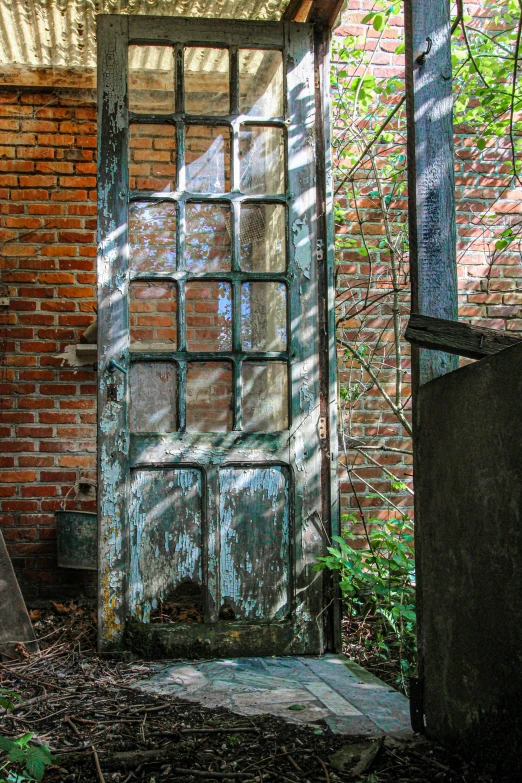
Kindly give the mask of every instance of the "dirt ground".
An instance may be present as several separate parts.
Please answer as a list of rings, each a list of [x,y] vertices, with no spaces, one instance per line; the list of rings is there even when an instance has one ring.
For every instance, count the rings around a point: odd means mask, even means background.
[[[103,656],[96,652],[95,616],[92,607],[70,603],[31,613],[41,652],[31,655],[21,646],[18,658],[0,663],[0,686],[18,692],[24,700],[10,713],[0,710],[0,734],[13,738],[32,731],[36,740],[49,746],[59,761],[46,772],[44,783],[113,783],[187,781],[235,781],[303,783],[349,783],[360,780],[369,783],[421,783],[428,780],[443,783],[499,783],[419,735],[405,742],[392,739],[371,740],[332,734],[327,726],[300,727],[270,716],[248,718],[220,709],[211,710],[175,698],[146,695],[131,687],[150,670],[144,663],[127,657]]]

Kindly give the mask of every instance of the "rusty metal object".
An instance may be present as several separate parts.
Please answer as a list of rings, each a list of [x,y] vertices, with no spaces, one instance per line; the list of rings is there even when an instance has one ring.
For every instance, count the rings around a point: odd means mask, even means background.
[[[58,566],[62,568],[70,568],[84,570],[97,570],[97,513],[74,511],[56,511],[55,515],[57,527]]]

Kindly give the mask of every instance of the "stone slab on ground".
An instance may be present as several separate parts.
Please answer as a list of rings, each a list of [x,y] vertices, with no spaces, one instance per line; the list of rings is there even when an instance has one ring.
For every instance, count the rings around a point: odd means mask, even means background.
[[[134,686],[146,692],[175,696],[199,703],[210,708],[223,707],[241,715],[272,714],[293,723],[313,724],[323,719],[333,732],[341,734],[379,736],[384,734],[403,735],[411,734],[408,701],[405,696],[394,690],[343,655],[325,655],[318,657],[301,656],[227,659],[197,662],[182,662],[164,665],[147,680],[142,680]]]

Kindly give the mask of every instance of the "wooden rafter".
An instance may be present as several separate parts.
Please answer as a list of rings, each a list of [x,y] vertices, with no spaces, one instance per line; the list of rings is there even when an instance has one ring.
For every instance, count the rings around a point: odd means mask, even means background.
[[[340,13],[345,0],[291,0],[283,16],[284,20],[289,21],[310,22],[319,24],[328,27],[333,27]]]

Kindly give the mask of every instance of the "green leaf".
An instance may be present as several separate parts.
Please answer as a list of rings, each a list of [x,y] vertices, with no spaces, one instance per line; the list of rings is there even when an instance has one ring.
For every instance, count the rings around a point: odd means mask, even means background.
[[[0,735],[0,750],[7,751],[5,752],[10,752],[13,747],[15,747],[15,745],[13,741],[2,735]]]
[[[483,138],[479,138],[477,141],[477,148],[480,150],[484,150],[486,147],[486,140]]]
[[[381,13],[379,13],[374,16],[373,23],[373,25],[374,29],[378,32],[382,30],[385,24],[385,15]]]
[[[306,706],[301,704],[294,704],[292,705],[291,705],[287,708],[288,710],[297,711],[305,710],[306,708]]]
[[[35,733],[27,733],[14,740],[15,743],[19,746],[26,746],[33,737]]]
[[[45,771],[45,767],[53,762],[53,758],[48,749],[41,746],[32,746],[27,749],[26,760],[26,769],[37,781],[41,780]]]
[[[13,762],[18,763],[22,763],[26,761],[27,751],[23,748],[15,745],[9,752],[9,759]]]
[[[396,47],[394,54],[401,54],[405,52],[405,45],[403,42]]]

